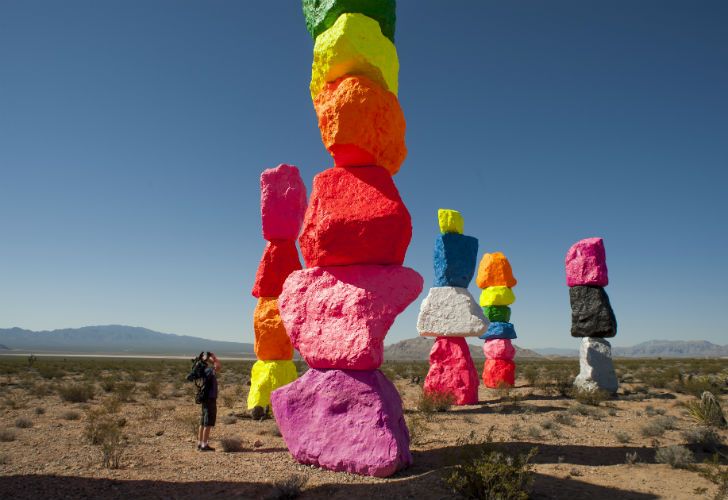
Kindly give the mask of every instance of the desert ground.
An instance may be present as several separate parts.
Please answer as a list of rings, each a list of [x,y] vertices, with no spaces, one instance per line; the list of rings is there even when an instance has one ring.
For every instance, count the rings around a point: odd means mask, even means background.
[[[412,439],[413,466],[385,480],[332,472],[296,463],[289,454],[273,419],[251,420],[245,408],[251,362],[226,362],[220,375],[218,422],[212,434],[213,454],[195,451],[199,407],[193,403],[194,386],[184,381],[190,364],[182,360],[55,358],[0,358],[0,498],[318,498],[337,499],[374,498],[457,498],[450,478],[460,466],[474,463],[487,452],[500,451],[503,464],[536,448],[526,469],[532,470],[531,498],[649,499],[656,498],[725,498],[728,487],[726,429],[708,423],[687,409],[707,389],[720,398],[728,392],[728,360],[619,360],[615,362],[622,387],[615,398],[589,397],[571,392],[570,383],[579,368],[576,360],[519,360],[516,388],[491,390],[481,386],[479,405],[455,407],[423,397],[421,388],[428,366],[426,362],[388,362],[381,368],[400,390]]]

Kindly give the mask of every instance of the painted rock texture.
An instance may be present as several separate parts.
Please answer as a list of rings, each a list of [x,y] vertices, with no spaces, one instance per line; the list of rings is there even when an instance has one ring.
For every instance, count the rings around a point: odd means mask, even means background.
[[[272,406],[278,426],[288,448],[295,459],[304,464],[311,464],[335,471],[341,471],[378,477],[386,477],[411,464],[412,460],[409,450],[409,437],[403,414],[401,399],[395,387],[379,370],[366,371],[346,370],[322,370],[311,368],[296,382],[274,392],[272,396]]]
[[[434,251],[434,272],[435,276],[434,287],[440,287],[449,286],[467,288],[473,276],[477,260],[478,240],[473,237],[455,233],[447,233],[440,236],[436,239]]]
[[[358,264],[381,264],[402,265],[412,234],[411,218],[387,170],[375,166],[371,167],[336,167],[323,171],[314,178],[310,204],[306,213],[299,243],[307,267],[328,266],[344,266]]]
[[[314,100],[321,135],[324,145],[333,157],[336,166],[368,166],[375,165],[383,167],[392,175],[397,173],[407,154],[405,139],[406,124],[403,113],[396,96],[365,76],[348,76],[326,84]]]
[[[438,336],[431,350],[429,359],[430,367],[424,383],[424,392],[429,393],[442,393],[452,395],[455,405],[468,405],[477,404],[479,379],[478,374],[472,359],[468,345],[465,339],[461,337],[450,338]]]
[[[251,293],[255,298],[266,297],[277,297],[281,292],[284,281],[291,272],[301,269],[298,252],[295,244],[295,240],[275,240],[267,243],[256,273],[255,282]]]
[[[511,340],[517,338],[513,324],[506,322],[493,322],[489,324],[487,331],[479,337],[486,340],[495,339],[509,339]]]
[[[510,307],[506,306],[484,306],[483,309],[484,314],[490,322],[510,322],[511,311]]]
[[[294,346],[311,368],[332,368],[362,370],[377,369],[383,361],[384,339],[396,316],[402,312],[421,292],[423,284],[422,277],[412,269],[399,266],[362,265],[356,266],[310,268],[292,273],[286,281],[278,302],[282,319]]]
[[[377,21],[361,14],[341,14],[331,27],[319,35],[315,41],[310,90],[312,100],[320,92],[326,83],[334,81],[346,75],[364,75],[397,96],[399,63],[396,49],[392,41],[383,35]]]
[[[576,337],[600,337],[605,338],[614,337],[617,332],[617,322],[606,291],[602,287],[582,286],[573,286],[569,290],[572,314],[571,336]]]
[[[489,306],[507,306],[515,302],[515,296],[511,288],[504,286],[492,286],[482,290],[480,297],[480,305],[484,307]]]
[[[487,359],[484,365],[483,376],[483,382],[486,387],[492,388],[496,388],[504,386],[515,386],[515,363],[512,361],[500,359]]]
[[[295,240],[298,236],[300,230],[307,204],[306,197],[306,188],[298,170],[295,166],[282,164],[275,168],[265,170],[261,175],[260,181],[261,189],[261,212],[263,236],[267,241],[278,240]]]
[[[254,326],[255,340],[254,347],[257,358],[261,360],[288,360],[292,359],[293,353],[293,348],[279,313],[277,305],[277,299],[274,297],[261,297],[258,301],[254,314]]]
[[[608,285],[608,274],[604,244],[602,238],[587,238],[577,242],[567,251],[565,262],[567,285],[570,287],[584,285],[604,287]]]
[[[384,36],[394,42],[396,15],[396,0],[303,0],[303,11],[308,31],[314,40],[322,33],[332,26],[342,13],[359,13],[377,21]]]
[[[459,337],[478,336],[488,328],[488,322],[482,311],[466,288],[454,287],[435,287],[430,289],[428,294],[421,304],[417,324],[417,329],[420,336],[438,336]]]
[[[260,360],[255,362],[251,371],[251,384],[247,402],[248,410],[258,406],[265,408],[270,405],[270,399],[271,391],[290,383],[297,379],[297,373],[295,364],[290,360],[266,361]]]
[[[617,392],[618,388],[618,380],[613,367],[611,352],[611,344],[607,341],[601,338],[594,338],[584,337],[580,347],[580,373],[576,378],[574,384],[579,389],[588,391],[603,390],[613,394]]]
[[[516,352],[515,348],[509,339],[492,339],[484,343],[483,350],[484,354],[487,359],[495,359],[510,360],[514,359]]]
[[[464,230],[464,220],[459,211],[450,209],[438,209],[438,222],[440,231],[442,234],[451,233],[463,234]]]
[[[511,266],[507,258],[501,252],[485,253],[478,267],[476,282],[479,288],[496,287],[505,287],[512,288],[517,285],[517,281],[513,275]]]

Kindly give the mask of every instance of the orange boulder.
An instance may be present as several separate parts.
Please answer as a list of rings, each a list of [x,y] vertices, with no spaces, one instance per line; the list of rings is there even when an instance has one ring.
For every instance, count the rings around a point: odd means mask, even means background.
[[[487,287],[500,286],[512,288],[517,284],[517,280],[514,278],[511,266],[507,258],[499,252],[484,254],[478,268],[476,280],[478,287],[482,289]]]
[[[258,301],[254,314],[254,322],[255,342],[254,347],[256,355],[259,360],[269,361],[274,360],[288,360],[292,359],[293,353],[293,348],[279,313],[277,302],[277,298],[271,297],[261,297]]]
[[[405,142],[405,133],[406,125],[403,113],[396,96],[365,76],[347,76],[325,85],[314,101],[323,143],[334,159],[335,165],[340,167],[376,165],[384,167],[392,175],[396,174],[407,154]]]

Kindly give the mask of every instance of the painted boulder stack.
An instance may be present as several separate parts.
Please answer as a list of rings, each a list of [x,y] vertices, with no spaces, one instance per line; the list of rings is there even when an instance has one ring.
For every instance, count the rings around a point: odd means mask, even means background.
[[[258,361],[253,365],[251,373],[251,385],[247,403],[249,409],[259,413],[266,412],[270,405],[270,395],[272,391],[297,379],[297,372],[293,360],[293,348],[279,312],[278,301],[285,280],[291,272],[301,269],[296,242],[307,206],[306,189],[296,166],[282,164],[275,168],[265,170],[260,176],[262,232],[267,243],[257,271],[252,293],[258,300],[254,314],[255,351]]]
[[[478,244],[478,239],[463,234],[463,217],[455,210],[441,209],[437,212],[441,235],[436,239],[434,251],[434,284],[421,304],[417,325],[419,335],[436,338],[430,353],[430,367],[424,385],[424,392],[430,394],[436,393],[449,396],[456,405],[476,404],[478,400],[478,375],[465,337],[477,336],[486,330],[488,322],[467,288],[475,272]]]
[[[411,218],[392,179],[406,157],[404,117],[397,98],[398,60],[394,44],[395,2],[384,0],[303,0],[303,8],[307,26],[315,42],[310,89],[324,145],[333,158],[334,166],[315,176],[298,243],[307,268],[293,271],[284,282],[278,302],[282,319],[292,343],[311,368],[299,379],[273,392],[271,399],[273,412],[287,446],[296,460],[328,469],[381,477],[388,476],[411,463],[408,432],[398,391],[379,369],[383,361],[384,339],[395,318],[421,293],[422,276],[402,265],[412,234]]]
[[[580,372],[573,383],[578,389],[590,391],[601,390],[614,394],[618,389],[618,382],[613,366],[610,343],[605,338],[614,337],[617,332],[617,322],[608,297],[604,287],[608,285],[608,275],[603,238],[588,238],[576,242],[568,251],[565,259],[566,277],[569,291],[572,314],[571,336],[583,338],[580,348]]]
[[[512,289],[518,283],[513,275],[511,266],[507,258],[501,252],[485,253],[479,264],[476,282],[481,289],[480,304],[485,315],[490,322],[488,329],[480,338],[485,340],[483,349],[486,359],[483,371],[483,384],[490,388],[509,387],[515,385],[515,348],[512,344],[512,340],[516,338],[515,328],[510,321],[511,313],[510,305],[516,300]]]

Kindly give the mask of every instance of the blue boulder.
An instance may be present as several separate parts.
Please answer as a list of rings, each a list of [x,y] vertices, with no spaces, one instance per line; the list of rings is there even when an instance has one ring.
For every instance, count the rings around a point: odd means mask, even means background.
[[[486,340],[497,339],[516,339],[517,337],[513,324],[508,322],[491,322],[486,332],[478,338]]]
[[[434,254],[435,287],[450,286],[467,288],[474,275],[476,265],[478,246],[477,238],[456,233],[446,233],[436,238]]]

